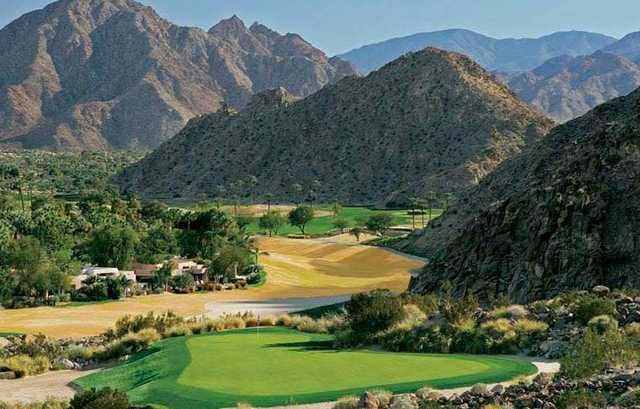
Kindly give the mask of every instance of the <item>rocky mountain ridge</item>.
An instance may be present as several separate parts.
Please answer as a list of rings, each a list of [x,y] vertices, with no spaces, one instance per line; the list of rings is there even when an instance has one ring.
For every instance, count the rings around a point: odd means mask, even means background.
[[[431,256],[432,260],[423,273],[412,282],[412,291],[425,292],[437,290],[445,282],[452,283],[458,295],[469,290],[484,299],[506,295],[517,303],[546,298],[568,289],[586,289],[602,283],[616,289],[640,286],[638,248],[640,244],[640,219],[636,216],[640,191],[640,89],[627,96],[619,98],[598,107],[582,117],[556,128],[545,138],[530,146],[521,154],[507,161],[476,187],[465,192],[447,214],[427,229],[414,235],[399,247]]]
[[[524,145],[543,136],[552,126],[551,121],[532,111],[491,75],[467,57],[435,49],[427,49],[401,58],[365,78],[349,77],[297,102],[283,88],[258,96],[239,114],[219,113],[194,120],[172,140],[119,176],[117,180],[124,191],[134,191],[146,197],[171,198],[180,196],[217,195],[217,188],[252,175],[261,180],[252,195],[259,198],[271,193],[275,200],[292,201],[290,188],[294,183],[310,187],[316,179],[323,185],[315,194],[319,200],[339,200],[345,203],[380,203],[396,197],[426,190],[455,192],[477,183],[505,159],[518,153]]]
[[[349,64],[336,58],[330,58],[295,34],[281,35],[257,23],[248,28],[237,16],[222,21],[207,32],[198,28],[180,27],[160,17],[155,11],[132,0],[60,0],[42,9],[24,15],[0,30],[0,144],[16,147],[84,150],[153,148],[176,133],[194,116],[215,111],[225,104],[238,109],[243,107],[255,93],[284,85],[296,96],[304,97],[341,78],[355,73]]]

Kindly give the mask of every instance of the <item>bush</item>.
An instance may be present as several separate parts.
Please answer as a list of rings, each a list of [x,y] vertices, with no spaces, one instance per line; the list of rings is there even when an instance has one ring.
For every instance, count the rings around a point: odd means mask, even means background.
[[[502,307],[494,309],[490,314],[495,318],[519,319],[524,318],[528,315],[528,312],[524,306],[520,305],[512,305],[510,306]]]
[[[289,327],[292,326],[293,321],[290,315],[286,314],[285,314],[278,316],[278,317],[276,321],[276,325],[285,327]]]
[[[441,329],[436,326],[418,330],[414,340],[414,352],[433,353],[450,353],[451,338],[440,330]]]
[[[625,393],[618,398],[615,403],[623,407],[638,407],[640,404],[640,389],[634,389]]]
[[[0,409],[69,409],[69,402],[55,399],[49,398],[44,401],[40,402],[25,404],[18,403],[12,404],[0,402]]]
[[[359,398],[356,396],[347,396],[345,397],[339,398],[336,402],[334,406],[334,409],[357,409],[358,407]]]
[[[170,285],[174,292],[184,294],[190,293],[194,292],[196,288],[196,284],[194,279],[192,275],[188,273],[184,273],[186,274],[181,274],[171,278]]]
[[[136,333],[148,328],[154,328],[159,334],[163,334],[167,329],[183,323],[184,319],[169,311],[169,312],[156,316],[152,311],[146,315],[139,315],[135,316],[125,315],[116,321],[115,329],[108,332],[108,337],[112,339],[120,338],[130,333]]]
[[[147,347],[156,342],[161,338],[160,334],[153,328],[148,328],[136,333],[131,333],[122,338],[120,342],[128,351],[133,352],[137,352],[147,348]]]
[[[190,329],[187,325],[181,324],[182,325],[177,325],[168,329],[165,333],[165,337],[171,338],[176,337],[187,336],[191,335],[191,333]]]
[[[379,389],[369,391],[369,393],[378,400],[380,409],[387,408],[389,407],[391,400],[393,396],[393,393],[389,391]]]
[[[617,331],[618,327],[618,321],[607,315],[600,315],[592,318],[588,323],[588,327],[594,331],[599,334],[603,334],[609,331]]]
[[[453,325],[459,325],[471,319],[479,307],[479,302],[475,296],[468,294],[460,299],[452,296],[450,292],[445,292],[441,299],[439,307],[439,311],[447,321]]]
[[[48,371],[50,367],[50,359],[43,355],[32,357],[28,355],[16,355],[0,361],[0,366],[7,368],[15,373],[16,377],[20,378],[22,377],[36,375],[44,373]]]
[[[548,329],[548,325],[544,322],[526,319],[519,319],[513,325],[518,338],[518,344],[521,349],[527,348],[531,346],[536,342],[544,337]]]
[[[70,409],[129,409],[129,401],[126,394],[110,388],[105,388],[98,391],[94,388],[76,394],[70,403]]]
[[[598,409],[607,407],[607,399],[603,394],[595,392],[585,391],[569,391],[562,394],[558,400],[557,407],[559,409]]]
[[[363,336],[364,338],[369,337],[378,332],[389,328],[403,319],[405,315],[401,299],[395,296],[389,290],[375,290],[369,293],[363,293],[354,295],[346,305],[350,325],[354,332]]]
[[[481,331],[483,332],[492,339],[492,343],[491,352],[496,353],[515,353],[518,349],[518,336],[513,325],[509,320],[502,318],[484,323],[480,326]]]
[[[487,354],[491,352],[493,340],[482,331],[479,331],[466,329],[457,332],[453,337],[451,343],[451,352],[459,353],[478,354]]]
[[[601,372],[608,367],[629,367],[637,364],[639,355],[638,346],[620,332],[613,330],[600,334],[590,328],[585,331],[584,336],[577,342],[566,356],[561,359],[561,374],[566,377],[572,379],[583,379]]]
[[[607,298],[603,298],[590,294],[579,297],[576,302],[575,313],[576,320],[583,325],[587,325],[591,319],[597,316],[606,315],[614,317],[616,314],[616,306],[614,301]]]

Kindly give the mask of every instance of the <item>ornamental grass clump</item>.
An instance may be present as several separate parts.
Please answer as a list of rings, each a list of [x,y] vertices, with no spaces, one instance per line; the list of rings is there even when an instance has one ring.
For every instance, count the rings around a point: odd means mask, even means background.
[[[16,355],[0,361],[0,366],[5,367],[15,373],[16,378],[41,374],[47,372],[50,368],[50,362],[48,358],[42,355],[33,357],[26,355]]]

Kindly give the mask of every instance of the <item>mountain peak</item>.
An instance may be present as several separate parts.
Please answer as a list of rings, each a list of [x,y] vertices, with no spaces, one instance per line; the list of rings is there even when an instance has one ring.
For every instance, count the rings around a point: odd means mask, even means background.
[[[263,111],[271,109],[277,109],[281,107],[286,106],[296,101],[297,98],[289,92],[283,87],[279,87],[274,89],[264,91],[253,96],[247,107],[247,109],[254,111]]]
[[[209,30],[209,33],[220,36],[225,37],[236,37],[243,33],[247,32],[247,28],[244,22],[238,16],[234,14],[233,16],[227,19],[223,19]]]

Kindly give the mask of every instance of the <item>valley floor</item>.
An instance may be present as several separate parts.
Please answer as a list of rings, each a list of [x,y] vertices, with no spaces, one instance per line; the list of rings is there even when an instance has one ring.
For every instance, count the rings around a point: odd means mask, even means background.
[[[400,292],[407,288],[411,272],[420,268],[424,264],[421,260],[399,254],[380,248],[354,244],[349,237],[339,237],[335,239],[302,240],[279,238],[260,238],[259,245],[261,254],[259,262],[264,265],[268,273],[267,283],[263,287],[249,289],[186,295],[168,294],[138,297],[117,302],[17,310],[0,310],[0,333],[41,333],[54,337],[78,337],[98,334],[112,326],[118,318],[126,314],[142,314],[152,311],[160,313],[170,310],[184,316],[194,316],[208,313],[212,315],[257,309],[265,314],[300,310],[342,301],[351,294],[378,288],[386,288]]]

